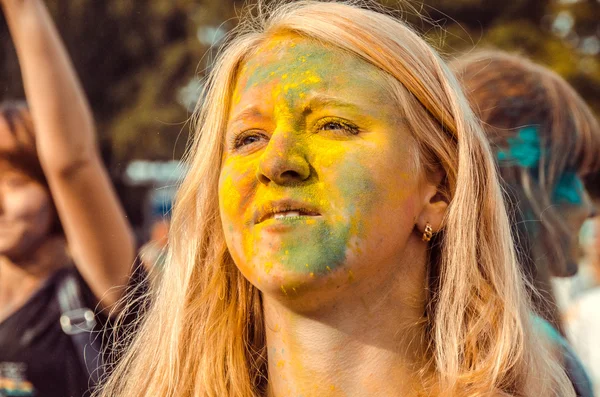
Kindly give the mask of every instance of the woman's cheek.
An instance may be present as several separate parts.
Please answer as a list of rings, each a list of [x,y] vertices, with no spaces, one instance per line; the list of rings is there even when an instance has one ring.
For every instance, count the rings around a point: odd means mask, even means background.
[[[219,187],[219,202],[221,213],[226,213],[233,221],[242,223],[248,215],[248,211],[258,182],[255,174],[256,164],[251,161],[242,161],[235,157],[230,160],[226,161],[222,169]]]
[[[224,171],[219,188],[219,204],[221,213],[224,219],[228,219],[232,220],[236,219],[239,205],[242,200],[242,196],[239,188],[235,184],[231,175],[225,171]]]
[[[48,194],[43,188],[30,184],[30,185],[16,189],[12,192],[5,195],[5,203],[7,212],[14,214],[17,217],[30,218],[28,219],[44,217],[44,214],[50,210],[50,204]]]
[[[248,244],[245,240],[249,234],[247,230],[248,224],[251,220],[252,212],[250,207],[256,186],[256,177],[252,171],[254,169],[252,164],[245,162],[229,160],[225,163],[222,170],[219,186],[219,205],[223,230],[229,251],[237,265],[243,267],[247,260],[252,256],[252,252],[247,252],[252,244]]]
[[[55,214],[51,202],[49,192],[43,187],[35,182],[21,187],[16,188],[11,191],[5,193],[3,199],[3,210],[7,217],[25,226],[28,231],[26,234],[31,239],[36,240],[44,237],[50,230]]]

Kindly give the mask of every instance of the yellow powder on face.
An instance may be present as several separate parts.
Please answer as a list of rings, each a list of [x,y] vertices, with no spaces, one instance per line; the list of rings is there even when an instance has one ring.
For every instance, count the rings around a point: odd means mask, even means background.
[[[238,87],[237,86],[233,93],[232,98],[232,105],[236,105],[240,103],[241,99],[241,93]],[[241,69],[239,75],[242,75],[247,73],[247,65],[244,65]]]
[[[233,95],[232,99],[232,103],[235,104],[239,104],[239,103],[241,100],[241,96],[238,90],[236,90]]]
[[[353,85],[353,81],[343,75],[337,75],[337,68],[323,68],[323,60],[334,58],[330,53],[313,52],[305,50],[301,44],[291,43],[295,50],[286,54],[279,48],[268,55],[264,52],[280,46],[281,41],[272,40],[260,48],[265,57],[249,61],[246,77],[240,76],[247,84],[238,83],[243,97],[238,109],[248,106],[244,94],[251,98],[260,92],[260,100],[254,100],[271,121],[266,129],[273,134],[268,150],[270,155],[287,156],[297,147],[310,156],[311,166],[327,177],[306,188],[301,199],[332,210],[327,216],[327,224],[331,227],[322,232],[321,236],[325,238],[337,237],[338,225],[343,225],[345,236],[336,240],[335,252],[343,253],[331,259],[323,260],[317,271],[317,263],[303,253],[307,251],[292,244],[276,241],[272,244],[258,233],[247,233],[241,239],[244,258],[252,261],[259,274],[261,270],[272,276],[266,280],[273,278],[272,269],[299,271],[312,277],[323,274],[327,263],[326,272],[333,272],[345,252],[360,253],[359,242],[347,236],[360,240],[368,230],[378,229],[374,224],[369,210],[374,207],[371,202],[374,190],[368,184],[373,170],[368,158],[387,145],[388,135],[372,134],[357,146],[344,139],[331,139],[331,134],[306,121],[300,122],[297,114],[306,106],[306,101],[297,100],[316,92],[334,90]],[[231,213],[238,230],[244,230],[241,207],[247,201],[252,202],[252,194],[257,194],[260,201],[268,201],[266,190],[257,190],[249,181],[255,177],[260,156],[259,152],[246,156],[237,156],[231,167],[236,176],[235,181],[240,191],[227,185],[224,196],[229,197],[225,206],[226,213]],[[282,283],[280,279],[275,282],[284,294],[302,288],[289,279]],[[403,193],[387,191],[377,198],[398,201],[404,197]],[[390,177],[404,179],[409,178],[407,173],[397,173]],[[352,151],[357,148],[365,152],[366,156],[357,156]],[[356,276],[350,271],[347,275],[348,282],[352,282]],[[305,221],[308,226],[319,222],[313,219]],[[357,96],[363,92],[363,87],[357,87]],[[315,118],[320,117],[318,107],[314,114]],[[302,261],[296,264],[293,258],[298,258]],[[348,119],[353,120],[351,109]],[[310,251],[315,244],[306,246]],[[247,127],[252,127],[250,120]]]
[[[222,183],[221,189],[227,193],[223,197],[221,205],[223,205],[226,212],[231,213],[235,211],[238,208],[239,204],[242,200],[242,195],[240,191],[233,180],[231,176],[227,176]]]
[[[350,271],[349,269],[348,274],[348,282],[351,283],[355,280],[354,274],[351,269]]]
[[[285,79],[285,83],[275,84],[270,88],[272,101],[274,109],[274,116],[279,118],[283,125],[279,128],[285,132],[294,130],[292,114],[290,112],[290,104],[294,97],[303,97],[317,84],[321,82],[320,72],[313,68],[307,62],[308,55],[303,54],[295,58],[308,67],[288,70],[281,74],[280,81]],[[328,164],[314,165],[321,170],[325,166],[330,166],[335,173],[337,167],[347,154],[346,148],[338,143],[319,140],[316,144],[322,154],[316,162],[320,161]],[[248,236],[243,243],[245,256],[249,258],[254,256],[256,249],[259,245],[258,236]],[[325,208],[332,199],[323,185],[321,189],[315,190],[311,201],[317,202]],[[237,191],[228,202],[227,208],[235,210],[235,201],[239,203],[241,199],[240,195]],[[258,65],[253,64],[249,67],[245,66],[244,70],[249,74],[256,72],[261,73]],[[263,51],[273,49],[281,42],[273,40],[263,47]],[[276,80],[281,69],[268,72],[268,76]],[[268,275],[273,267],[273,263],[264,264],[264,268]],[[275,147],[276,153],[281,156],[285,155],[283,148]],[[340,196],[334,200],[343,204],[348,198]],[[344,216],[338,216],[336,222],[347,222]],[[248,172],[242,169],[236,171],[239,176]],[[317,222],[314,220],[308,220],[307,224],[311,225]],[[356,221],[353,229],[358,228],[359,221]],[[289,257],[287,249],[284,256]],[[316,62],[317,60],[311,58],[311,62]],[[228,192],[234,190],[227,187]],[[247,167],[251,164],[242,164]],[[326,269],[331,273],[331,268]],[[315,68],[319,65],[315,64]]]
[[[274,112],[280,116],[289,118],[290,120],[293,118],[288,107],[290,101],[300,98],[300,99],[305,97],[306,93],[310,91],[311,87],[320,82],[321,82],[321,78],[312,70],[308,70],[304,71],[295,71],[288,73],[281,74],[281,80],[289,81],[285,85],[276,84],[271,91],[271,97],[274,104]]]
[[[283,360],[279,360],[276,365],[277,365],[278,368],[281,369],[285,366],[285,361]]]
[[[273,267],[273,263],[271,262],[267,262],[266,264],[265,262],[264,268],[266,273],[269,274],[271,271]]]
[[[298,95],[304,95],[306,91],[310,88],[310,86],[321,82],[321,78],[312,70],[308,70],[298,75],[293,74],[291,78],[292,82],[288,83],[283,86],[283,92],[287,94],[292,90],[298,91]],[[288,74],[284,74],[281,79],[288,79]]]

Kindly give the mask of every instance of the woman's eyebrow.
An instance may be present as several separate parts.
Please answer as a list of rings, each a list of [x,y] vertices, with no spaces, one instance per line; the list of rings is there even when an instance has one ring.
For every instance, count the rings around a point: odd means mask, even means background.
[[[343,99],[322,94],[316,94],[302,107],[302,115],[306,116],[312,113],[316,109],[330,107],[344,108],[356,111],[358,111],[362,108],[356,104]],[[234,115],[230,120],[228,124],[231,125],[249,118],[264,118],[265,116],[261,111],[257,105],[251,105]]]
[[[360,110],[360,106],[351,102],[335,97],[330,96],[322,94],[317,94],[310,99],[308,103],[304,107],[302,113],[305,116],[313,112],[314,109],[328,107],[346,108],[352,110]]]
[[[264,117],[263,113],[261,112],[257,106],[251,106],[246,108],[240,112],[230,119],[229,124],[232,124],[237,122],[242,121],[248,118],[259,118]]]

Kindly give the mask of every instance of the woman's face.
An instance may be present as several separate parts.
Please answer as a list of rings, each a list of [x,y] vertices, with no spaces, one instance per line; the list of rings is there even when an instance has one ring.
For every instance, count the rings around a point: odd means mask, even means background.
[[[422,179],[416,167],[415,145],[378,70],[360,59],[301,38],[286,36],[270,39],[241,69],[234,92],[226,135],[226,145],[219,185],[219,202],[223,228],[230,253],[243,275],[263,292],[294,297],[315,289],[333,290],[368,277],[381,278],[393,272],[405,272],[408,281],[414,274],[422,275],[422,269],[414,270],[409,240],[419,241],[420,235],[414,231],[415,221],[423,204]]]
[[[48,191],[46,187],[10,163],[2,153],[15,148],[14,136],[5,120],[0,118],[0,172],[0,255],[9,257],[13,260],[23,259],[33,252],[49,234],[55,216]],[[17,124],[14,128],[23,128]]]
[[[597,267],[600,262],[600,216],[597,215],[587,220],[582,227],[579,238],[583,253],[587,262]],[[595,203],[596,209],[600,208],[600,203]]]

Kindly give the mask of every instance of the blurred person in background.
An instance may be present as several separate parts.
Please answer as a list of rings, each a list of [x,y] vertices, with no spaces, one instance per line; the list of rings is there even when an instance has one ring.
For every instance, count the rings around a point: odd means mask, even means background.
[[[551,277],[570,277],[576,273],[579,256],[578,235],[582,225],[593,213],[592,203],[582,181],[583,176],[600,168],[600,129],[591,111],[577,93],[557,74],[520,56],[497,51],[489,51],[466,55],[455,60],[451,65],[462,83],[475,111],[482,119],[485,131],[495,153],[509,206],[521,264],[532,285],[531,298],[541,319],[539,324],[555,338],[556,353],[561,356],[579,396],[592,395],[590,382],[577,357],[557,330],[564,330],[551,285]]]
[[[86,395],[90,384],[90,373],[99,362],[85,361],[96,356],[89,334],[80,330],[93,331],[96,319],[106,318],[122,295],[131,273],[134,256],[133,236],[101,161],[97,146],[93,118],[68,56],[42,0],[0,0],[18,55],[28,104],[4,101],[0,107],[0,395],[58,397]],[[102,309],[103,314],[95,317],[89,309]]]
[[[585,179],[585,184],[593,201],[594,207],[594,216],[586,221],[582,226],[579,235],[580,255],[577,274],[571,277],[554,277],[552,281],[553,286],[557,299],[558,306],[564,318],[573,302],[589,290],[595,288],[600,285],[600,249],[598,233],[598,226],[600,210],[600,172],[589,175]]]
[[[581,276],[579,273],[569,288],[569,298],[566,306],[564,318],[566,332],[576,351],[591,374],[596,394],[600,396],[600,264],[600,216],[596,216],[588,220],[582,229],[581,243],[583,254],[581,265]],[[596,192],[592,191],[597,215],[600,208],[600,200]],[[588,182],[596,184],[596,190],[600,189],[600,172]]]
[[[149,198],[149,226],[148,228],[150,232],[149,239],[139,250],[139,258],[152,282],[156,283],[163,270],[165,260],[168,241],[172,204],[174,189],[167,187],[163,187],[154,189]]]

